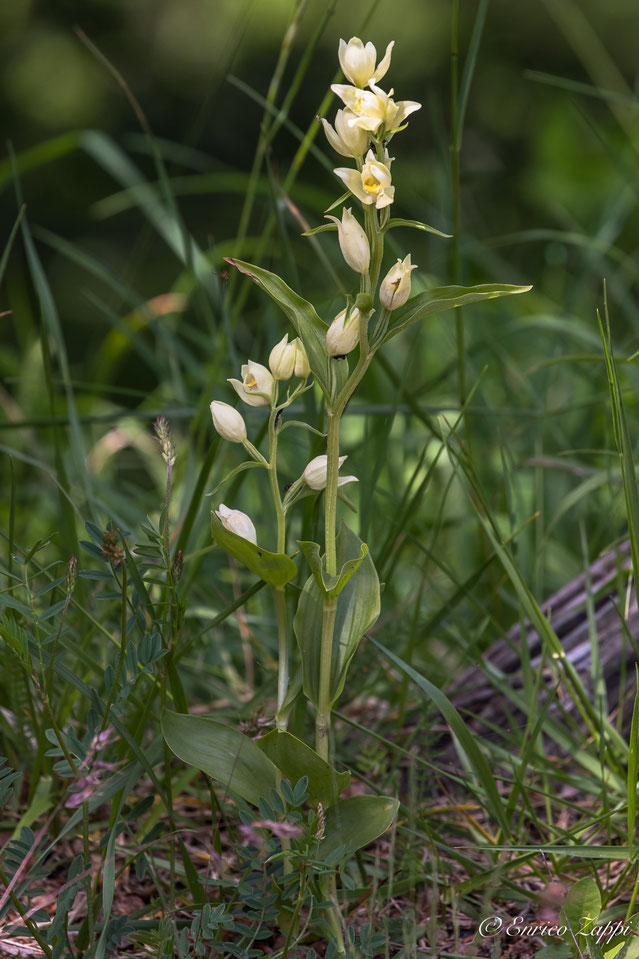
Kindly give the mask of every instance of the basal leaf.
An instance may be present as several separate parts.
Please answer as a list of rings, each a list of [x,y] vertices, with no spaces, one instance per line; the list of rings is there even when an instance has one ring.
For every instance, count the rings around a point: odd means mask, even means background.
[[[269,789],[276,787],[278,778],[277,769],[261,749],[250,739],[238,731],[219,722],[205,717],[180,714],[165,709],[161,716],[162,732],[169,747],[176,756],[185,762],[201,770],[221,784],[255,806],[261,796],[267,796]]]
[[[318,858],[325,859],[341,848],[343,859],[349,858],[359,849],[371,843],[390,828],[397,814],[399,803],[397,799],[381,796],[356,796],[339,800],[326,810],[325,838],[319,843]]]
[[[350,781],[350,774],[346,772],[338,772],[325,761],[310,747],[288,732],[275,729],[257,742],[258,746],[291,783],[295,783],[304,776],[308,777],[308,793],[315,802],[320,801],[327,807],[334,802]]]
[[[579,932],[587,933],[591,931],[600,914],[602,906],[600,891],[594,879],[590,877],[584,877],[575,883],[569,890],[563,903],[562,911],[573,935],[577,941],[583,943],[583,939],[579,939]],[[572,942],[572,937],[569,932],[567,939]]]

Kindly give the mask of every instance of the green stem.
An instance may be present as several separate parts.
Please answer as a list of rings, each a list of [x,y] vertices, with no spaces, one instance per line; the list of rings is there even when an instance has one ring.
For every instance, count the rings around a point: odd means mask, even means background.
[[[337,599],[330,600],[325,599],[323,609],[320,660],[320,669],[318,703],[316,714],[316,751],[322,759],[329,761],[329,746],[331,722],[330,691],[330,682],[332,659],[333,636],[337,609]]]
[[[284,587],[277,587],[273,590],[275,600],[278,630],[278,688],[276,721],[278,729],[286,730],[288,723],[286,717],[279,716],[287,694],[289,679],[288,646],[288,621],[286,600]]]
[[[336,575],[336,526],[339,456],[339,435],[341,415],[341,410],[337,412],[328,411],[327,450],[327,480],[325,492],[325,540],[326,570],[328,575]]]
[[[278,690],[276,718],[278,728],[286,729],[287,724],[286,719],[280,718],[279,714],[285,700],[288,688],[289,676],[288,621],[286,600],[284,587],[277,587],[273,589],[276,608],[278,632]],[[268,428],[269,436],[269,479],[277,522],[277,552],[284,553],[286,548],[286,519],[279,487],[277,468],[278,426],[277,421],[280,410],[275,405],[271,411]]]

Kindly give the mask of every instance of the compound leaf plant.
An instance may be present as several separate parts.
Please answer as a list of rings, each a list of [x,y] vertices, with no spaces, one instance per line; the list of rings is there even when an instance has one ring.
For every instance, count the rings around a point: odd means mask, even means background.
[[[353,289],[339,313],[327,325],[311,304],[273,272],[236,258],[227,261],[249,278],[280,307],[296,334],[290,341],[288,331],[269,353],[268,366],[249,360],[230,384],[243,404],[268,410],[267,448],[264,454],[249,441],[245,420],[237,408],[216,399],[211,404],[212,424],[223,439],[244,446],[248,459],[227,478],[246,468],[266,470],[277,526],[276,551],[266,550],[249,515],[221,503],[212,512],[212,537],[226,551],[272,588],[277,615],[279,652],[276,728],[257,743],[235,729],[207,718],[164,710],[162,720],[163,734],[170,749],[184,761],[204,771],[239,800],[252,804],[304,778],[310,803],[319,813],[315,861],[333,867],[391,827],[399,804],[395,798],[369,795],[340,798],[351,778],[330,763],[331,711],[341,692],[361,638],[380,615],[380,584],[370,550],[346,524],[337,525],[337,506],[340,487],[358,481],[355,476],[341,475],[340,422],[345,410],[378,350],[390,339],[424,318],[473,302],[527,291],[531,287],[497,284],[440,287],[411,296],[411,254],[397,260],[380,280],[386,231],[404,227],[445,235],[424,223],[389,216],[395,197],[389,147],[420,103],[394,100],[379,85],[391,65],[392,42],[379,64],[374,46],[355,38],[339,43],[339,61],[347,82],[331,87],[343,103],[332,124],[322,119],[329,145],[350,163],[333,171],[348,189],[330,209],[342,208],[340,217],[327,213],[328,223],[311,232],[335,231],[346,266],[358,276],[358,288]],[[326,452],[314,458],[282,497],[278,477],[278,446],[281,434],[289,426],[312,428],[309,424],[285,420],[291,403],[315,385],[321,390],[326,414]],[[310,571],[291,618],[286,586],[297,574],[297,564],[287,552],[287,522],[290,512],[303,497],[324,493],[324,543],[300,542],[292,552]],[[300,687],[288,679],[292,642],[291,623],[298,645],[302,689],[315,715],[314,745],[306,744],[287,731],[289,710]],[[335,952],[345,954],[334,872],[324,868],[321,887],[328,904],[328,925]],[[290,870],[295,851],[288,840],[282,839],[283,870]]]

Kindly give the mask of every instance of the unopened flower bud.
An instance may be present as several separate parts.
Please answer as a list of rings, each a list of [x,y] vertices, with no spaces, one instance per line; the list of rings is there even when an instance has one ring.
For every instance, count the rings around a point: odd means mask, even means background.
[[[302,478],[310,488],[318,491],[326,488],[327,480],[327,466],[328,456],[324,454],[316,457],[308,463],[302,475]],[[338,487],[351,482],[358,482],[357,477],[352,475],[338,478]],[[346,455],[339,457],[338,468],[341,466],[347,457]]]
[[[411,255],[409,254],[402,260],[398,259],[395,265],[390,269],[380,285],[379,295],[380,301],[385,308],[392,311],[404,305],[410,296],[411,290],[411,272],[418,267],[411,264]]]
[[[294,342],[288,343],[288,333],[283,338],[271,351],[269,358],[269,366],[272,374],[275,380],[281,380],[285,381],[291,378],[294,372],[296,352]]]
[[[331,215],[327,215],[326,218],[333,221],[338,227],[338,238],[341,251],[346,262],[354,271],[361,273],[367,273],[370,265],[370,247],[366,233],[350,210],[344,207],[341,220]]]
[[[242,382],[236,379],[228,380],[240,397],[250,406],[271,406],[274,380],[270,371],[262,365],[250,360],[241,367]]]
[[[245,441],[247,437],[247,433],[245,421],[239,411],[228,404],[220,401],[213,401],[210,405],[210,409],[214,426],[219,435],[224,439],[230,442],[241,443]]]
[[[315,840],[321,840],[325,837],[326,819],[324,808],[322,803],[318,801],[317,810],[317,820],[315,828]]]
[[[257,540],[255,527],[252,521],[248,515],[238,510],[234,510],[230,509],[221,503],[219,509],[215,511],[215,514],[226,529],[231,532],[242,537],[256,545]]]
[[[342,310],[333,320],[326,334],[327,351],[329,356],[344,356],[353,350],[359,341],[359,320],[360,314],[358,308],[353,308],[347,323],[346,319],[347,309]]]
[[[306,350],[300,338],[296,338],[293,342],[295,349],[295,358],[294,375],[301,379],[305,379],[311,374],[310,366]]]

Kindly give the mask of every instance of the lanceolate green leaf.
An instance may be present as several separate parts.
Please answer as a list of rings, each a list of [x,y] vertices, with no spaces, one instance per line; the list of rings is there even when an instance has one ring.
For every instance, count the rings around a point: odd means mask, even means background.
[[[311,236],[316,235],[323,232],[333,231],[337,232],[338,228],[336,224],[331,223],[329,224],[323,224],[317,227],[302,233],[302,236]]]
[[[261,796],[267,796],[269,789],[276,787],[278,778],[277,769],[261,749],[250,739],[238,731],[206,717],[180,714],[164,709],[161,719],[163,735],[169,747],[178,758],[201,770],[221,784],[247,801],[256,805]]]
[[[398,218],[390,218],[383,229],[384,232],[397,227],[407,227],[430,233],[445,238],[451,238],[452,235],[444,233],[429,225],[417,220]]]
[[[344,573],[344,564],[360,562],[359,568],[346,583],[337,597],[337,609],[333,639],[330,684],[330,705],[337,700],[343,689],[347,671],[362,636],[378,617],[380,609],[380,589],[378,577],[371,557],[367,554],[360,560],[363,545],[354,532],[343,524],[337,538],[337,565]],[[318,584],[314,573],[308,579],[302,592],[294,622],[294,627],[302,657],[304,693],[317,707],[319,700],[320,657],[323,607],[325,594]]]
[[[294,291],[276,274],[252,264],[234,258],[227,258],[227,262],[237,267],[240,271],[248,276],[277,303],[286,315],[304,344],[313,375],[328,397],[329,394],[328,358],[326,348],[326,327],[311,304]]]
[[[428,697],[442,714],[452,732],[458,740],[472,766],[478,781],[485,794],[488,808],[506,835],[510,835],[510,828],[504,814],[504,808],[496,787],[495,779],[486,759],[478,747],[476,740],[451,702],[440,689],[371,636],[371,641],[384,655],[408,676]]]
[[[325,807],[333,803],[350,782],[350,774],[346,772],[338,772],[326,762],[310,747],[288,732],[275,729],[256,743],[259,747],[293,785],[303,776],[308,776],[308,792],[312,800],[322,802]]]
[[[432,315],[475,302],[529,291],[532,286],[520,286],[504,284],[483,284],[472,287],[452,286],[436,288],[423,292],[408,300],[405,306],[393,312],[391,324],[383,342],[385,342],[412,324],[420,321]]]
[[[213,538],[229,553],[239,560],[249,569],[271,586],[280,587],[291,581],[297,574],[297,569],[290,557],[282,553],[272,553],[254,544],[248,540],[226,529],[213,511],[211,517]]]
[[[235,468],[221,480],[213,490],[207,495],[212,496],[224,485],[240,473],[246,470],[254,468],[266,468],[265,464],[258,461],[252,460],[243,462]]]
[[[336,801],[326,812],[325,838],[319,843],[318,858],[325,860],[341,847],[343,859],[349,858],[359,849],[371,843],[390,828],[396,816],[399,805],[398,799],[381,796],[356,796]]]

